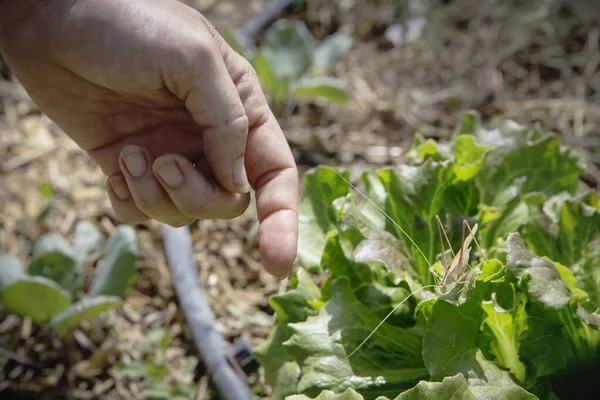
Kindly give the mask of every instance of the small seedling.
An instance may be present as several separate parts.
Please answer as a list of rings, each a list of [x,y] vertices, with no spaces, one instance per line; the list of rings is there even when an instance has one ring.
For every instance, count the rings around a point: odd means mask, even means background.
[[[41,236],[34,245],[31,263],[27,268],[15,257],[0,253],[0,298],[7,312],[17,315],[31,317],[34,322],[52,327],[60,337],[65,337],[71,327],[83,320],[90,319],[105,311],[118,307],[126,290],[133,282],[135,275],[135,264],[137,249],[135,232],[130,226],[120,225],[109,239],[104,251],[104,256],[99,262],[87,297],[79,299],[78,295],[82,285],[81,272],[82,264],[91,252],[100,250],[102,236],[98,230],[90,224],[83,222],[76,226],[75,240],[72,247],[61,235],[51,233]]]
[[[271,104],[276,115],[281,113],[284,108],[293,98],[319,99],[338,104],[348,103],[349,97],[341,81],[331,77],[326,76],[352,45],[352,37],[341,33],[337,33],[328,37],[320,43],[316,41],[304,23],[300,21],[279,20],[266,31],[262,44],[256,49],[249,49],[242,47],[232,34],[225,34],[226,39],[233,48],[252,63],[260,80],[270,99]]]
[[[140,391],[146,398],[151,399],[190,400],[195,399],[195,387],[178,378],[190,377],[198,364],[198,359],[192,356],[186,358],[184,368],[177,374],[170,373],[169,364],[166,355],[166,351],[173,339],[172,334],[165,329],[161,328],[150,332],[137,348],[142,360],[135,360],[124,362],[119,362],[117,366],[123,376],[140,382]]]

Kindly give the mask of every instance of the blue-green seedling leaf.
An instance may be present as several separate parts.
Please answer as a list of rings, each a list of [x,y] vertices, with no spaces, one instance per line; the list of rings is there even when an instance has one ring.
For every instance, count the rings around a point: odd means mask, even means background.
[[[131,226],[125,225],[120,225],[108,240],[105,255],[97,267],[90,289],[90,296],[106,295],[123,296],[128,287],[134,282],[136,270],[137,244],[135,231]]]
[[[60,337],[65,337],[69,329],[81,321],[91,319],[106,311],[119,307],[121,303],[121,299],[114,296],[100,296],[83,299],[71,305],[53,318],[50,322],[51,325]]]
[[[24,267],[19,259],[3,252],[0,252],[0,293],[6,288],[10,286],[22,276],[25,274]]]
[[[70,295],[53,281],[47,278],[40,276],[33,276],[23,275],[9,286],[2,292],[2,303],[7,311],[16,315],[23,316],[30,316],[35,323],[45,323],[68,307],[70,303]]]
[[[327,73],[334,68],[335,64],[348,52],[352,46],[353,40],[351,36],[341,33],[337,33],[328,37],[315,49],[313,66],[312,67],[312,75],[319,75]]]
[[[80,266],[77,256],[67,241],[60,235],[53,233],[42,235],[35,243],[33,249],[32,261],[28,269],[29,274],[39,276],[43,276],[53,280],[70,293],[75,294],[81,285],[81,275]]]
[[[296,80],[308,70],[311,65],[313,60],[314,42],[312,35],[303,22],[286,20],[282,19],[273,24],[265,33],[265,38],[261,48],[269,62],[277,78],[292,81]]]
[[[83,262],[90,252],[99,249],[102,243],[103,236],[96,227],[88,222],[83,221],[78,223],[75,229],[75,239],[73,249],[80,263]]]
[[[346,104],[350,99],[343,83],[335,78],[327,77],[314,77],[303,79],[297,83],[291,93],[296,97],[301,97],[309,99],[315,99],[320,98],[336,104]]]

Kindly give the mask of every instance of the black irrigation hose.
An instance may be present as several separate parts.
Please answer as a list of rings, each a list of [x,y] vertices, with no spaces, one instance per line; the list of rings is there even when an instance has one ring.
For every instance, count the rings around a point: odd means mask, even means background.
[[[221,333],[217,330],[214,315],[205,297],[203,288],[199,280],[193,257],[190,232],[188,227],[174,228],[164,225],[163,230],[164,247],[167,261],[180,305],[191,331],[196,347],[216,389],[223,400],[244,400],[253,398],[251,391],[247,384],[234,369],[228,360],[228,346]]]

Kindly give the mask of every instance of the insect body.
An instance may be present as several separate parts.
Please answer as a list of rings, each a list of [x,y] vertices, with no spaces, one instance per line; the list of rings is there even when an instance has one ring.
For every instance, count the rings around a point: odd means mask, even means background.
[[[439,216],[436,216],[436,218],[441,246],[441,250],[442,266],[444,270],[443,276],[439,284],[443,288],[450,284],[455,282],[463,275],[464,267],[468,266],[471,247],[471,242],[475,242],[485,261],[485,257],[475,237],[478,228],[478,224],[475,224],[472,229],[467,221],[463,219],[463,227],[461,243],[461,247],[458,253],[455,254],[452,250],[450,242],[446,234]],[[442,236],[445,238],[452,254],[453,258],[449,264],[447,263]],[[469,233],[465,238],[465,230],[469,229]]]

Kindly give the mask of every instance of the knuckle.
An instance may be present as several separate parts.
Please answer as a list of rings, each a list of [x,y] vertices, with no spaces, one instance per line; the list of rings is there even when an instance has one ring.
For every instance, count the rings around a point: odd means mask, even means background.
[[[196,36],[192,41],[191,50],[193,55],[192,59],[201,59],[204,63],[208,60],[212,60],[218,58],[219,52],[215,42],[213,38],[202,35],[203,36]]]
[[[218,51],[213,39],[199,34],[188,37],[184,42],[179,45],[170,46],[168,56],[165,60],[165,65],[168,66],[167,71],[171,72],[166,76],[173,76],[173,79],[183,79],[189,77],[189,74],[196,74],[202,72],[202,68],[198,69],[198,65],[202,65],[207,63],[212,63],[217,59]]]
[[[231,133],[237,136],[246,136],[248,132],[249,126],[249,120],[242,107],[236,107],[231,111],[231,115],[228,121],[227,126]]]
[[[244,60],[245,62],[248,66],[248,70],[247,75],[249,79],[248,79],[250,83],[258,87],[260,87],[260,83],[259,77],[254,67],[246,60]]]
[[[236,72],[232,78],[235,85],[238,86],[247,82],[257,74],[250,62],[244,58],[240,56],[241,57],[236,57],[236,63],[237,65],[235,69]]]

